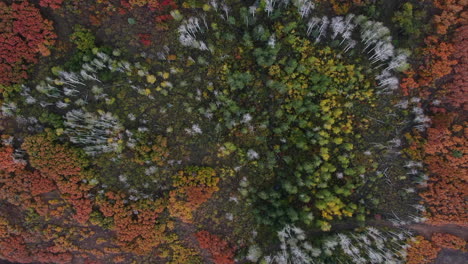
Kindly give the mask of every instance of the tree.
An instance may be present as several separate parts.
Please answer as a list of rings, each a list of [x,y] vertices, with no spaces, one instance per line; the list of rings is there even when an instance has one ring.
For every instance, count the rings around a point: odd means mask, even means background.
[[[438,114],[432,117],[432,127],[427,130],[427,141],[424,147],[424,160],[432,174],[426,190],[420,194],[429,206],[428,210],[430,214],[429,222],[433,224],[441,224],[456,223],[464,226],[468,220],[468,214],[465,209],[466,205],[465,197],[468,195],[468,191],[464,187],[466,184],[468,171],[465,165],[467,161],[468,157],[465,152],[468,146],[465,134],[460,123],[460,116],[456,113]]]
[[[120,2],[122,2],[124,6],[128,6],[132,8],[146,6],[152,11],[158,10],[158,11],[162,10],[166,8],[170,8],[174,9],[178,7],[177,6],[173,0],[124,0]]]
[[[105,218],[111,217],[113,221],[111,228],[116,234],[117,243],[126,251],[141,255],[149,253],[155,247],[163,243],[165,239],[163,234],[167,226],[159,223],[159,216],[165,208],[164,200],[134,202],[136,203],[126,204],[125,200],[126,196],[121,193],[107,192],[104,198],[98,199],[96,202]]]
[[[428,207],[428,222],[435,225],[452,224],[466,225],[468,218],[468,214],[465,209],[468,192],[465,187],[468,173],[466,166],[468,158],[466,154],[467,145],[466,122],[465,114],[467,86],[465,85],[466,59],[467,49],[466,45],[467,27],[462,24],[467,14],[463,7],[466,1],[461,0],[435,0],[434,4],[439,10],[440,15],[435,15],[432,21],[437,30],[433,35],[426,37],[425,46],[422,50],[424,64],[414,66],[414,70],[409,71],[401,86],[406,94],[414,94],[425,100],[430,99],[432,125],[427,131],[427,136],[425,141],[415,131],[410,152],[414,154],[419,149],[419,153],[413,156],[421,159],[426,163],[430,176],[426,191],[419,193]]]
[[[230,247],[228,243],[217,236],[209,233],[208,231],[200,231],[195,234],[200,247],[206,250],[211,254],[213,262],[217,264],[234,264],[234,248]]]
[[[442,248],[447,248],[451,249],[458,250],[466,251],[466,245],[467,243],[463,238],[455,236],[450,234],[442,233],[434,233],[431,238],[432,242],[436,245]]]
[[[54,136],[50,133],[45,133],[32,136],[25,138],[22,148],[28,153],[30,164],[49,180],[54,182],[63,198],[69,202],[75,208],[75,218],[79,223],[84,224],[89,219],[92,209],[92,202],[89,200],[87,192],[94,186],[92,186],[83,182],[89,175],[85,168],[87,164],[76,150],[69,148],[65,145],[61,145],[54,142]]]
[[[457,61],[451,58],[456,50],[452,44],[443,40],[451,37],[447,34],[452,30],[458,27],[467,15],[463,7],[464,0],[435,0],[434,4],[442,14],[433,16],[432,22],[437,29],[436,34],[426,37],[425,42],[425,47],[421,49],[424,56],[423,64],[413,67],[418,70],[408,71],[408,78],[404,78],[401,86],[405,93],[413,91],[417,93],[423,99],[428,98],[431,93],[429,87],[434,87],[436,82],[440,79],[451,73],[452,70]]]
[[[445,99],[447,103],[453,106],[466,111],[468,110],[468,101],[466,97],[468,93],[468,81],[466,77],[466,72],[468,72],[468,45],[466,45],[468,37],[468,25],[464,25],[457,29],[454,34],[454,49],[455,51],[453,57],[459,62],[453,68],[453,73],[454,73],[452,81],[446,86],[447,92]]]
[[[61,5],[63,2],[63,0],[40,0],[39,5],[43,7],[49,7],[53,9],[57,9],[61,7]]]
[[[70,35],[70,41],[74,43],[76,45],[77,49],[83,52],[91,52],[92,49],[96,47],[95,41],[95,37],[90,30],[80,25],[75,25],[73,34]]]
[[[434,6],[442,12],[438,15],[434,15],[434,20],[436,27],[437,33],[441,35],[447,34],[451,27],[456,26],[466,20],[466,11],[463,10],[466,5],[466,0],[434,0]]]
[[[26,0],[19,3],[15,1],[9,6],[4,2],[0,2],[0,37],[0,84],[9,85],[19,83],[27,77],[27,72],[29,65],[37,62],[37,53],[47,57],[50,53],[49,49],[55,42],[56,36],[53,30],[52,22],[48,20],[43,19],[38,9]]]
[[[176,217],[183,221],[188,223],[192,222],[192,213],[210,198],[215,192],[219,190],[217,186],[220,177],[216,177],[216,172],[212,168],[204,167],[189,167],[184,170],[179,172],[175,177],[173,185],[176,189],[169,192],[169,203],[168,208],[171,216]]]
[[[437,256],[441,248],[433,245],[432,243],[421,236],[417,236],[413,242],[412,242],[410,247],[407,251],[408,256],[407,257],[407,264],[424,264],[431,263]]]
[[[392,18],[392,22],[396,23],[401,30],[402,30],[403,34],[412,38],[417,38],[422,34],[421,30],[424,30],[424,24],[423,26],[424,19],[426,15],[425,11],[419,10],[414,10],[414,6],[409,2],[402,4],[401,11],[397,11]]]

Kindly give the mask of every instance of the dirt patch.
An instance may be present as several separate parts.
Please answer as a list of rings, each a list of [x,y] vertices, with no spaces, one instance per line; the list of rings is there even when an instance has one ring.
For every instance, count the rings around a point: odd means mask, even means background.
[[[468,228],[466,227],[459,226],[455,225],[450,225],[438,226],[423,224],[413,224],[408,226],[408,228],[414,231],[428,239],[434,234],[432,233],[446,233],[454,235],[464,239],[464,240],[468,240]]]
[[[435,264],[464,264],[468,263],[468,253],[449,249],[443,249],[439,254],[437,258],[434,263]]]

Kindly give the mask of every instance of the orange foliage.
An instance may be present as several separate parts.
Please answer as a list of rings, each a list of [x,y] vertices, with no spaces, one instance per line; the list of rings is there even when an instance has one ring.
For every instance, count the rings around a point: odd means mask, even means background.
[[[425,86],[433,86],[435,81],[451,73],[453,64],[454,66],[458,61],[450,59],[454,52],[454,48],[452,44],[441,41],[438,36],[430,36],[426,38],[425,43],[427,46],[423,51],[423,55],[425,56],[425,60],[428,62],[426,66],[422,66],[419,73],[421,78],[420,81],[420,85]]]
[[[168,158],[169,154],[169,150],[167,147],[167,138],[163,137],[164,136],[157,135],[152,138],[148,136],[140,135],[139,134],[138,143],[135,147],[135,155],[133,161],[141,165],[145,164],[148,160],[153,162],[159,166],[163,166],[165,164],[164,161]],[[152,145],[148,146],[148,141],[152,141]]]
[[[169,192],[169,211],[172,217],[176,217],[185,222],[191,223],[193,218],[192,213],[210,198],[218,189],[217,184],[219,180],[214,170],[210,168],[196,167],[190,167],[183,171],[179,171],[179,173],[175,178],[173,185],[176,189]]]
[[[175,190],[170,191],[170,195],[169,202],[170,202],[169,209],[171,216],[176,217],[183,221],[187,223],[191,223],[193,218],[192,213],[197,209],[205,202],[210,198],[217,189],[212,187],[182,187]]]
[[[126,195],[109,192],[103,197],[91,200],[90,191],[92,187],[83,181],[92,177],[87,169],[87,161],[83,160],[78,151],[56,142],[53,135],[46,133],[25,138],[22,148],[26,151],[28,161],[21,160],[19,155],[11,145],[0,146],[0,199],[18,207],[5,214],[10,218],[13,210],[24,209],[23,214],[33,216],[33,223],[26,219],[19,221],[35,227],[22,230],[21,226],[10,227],[6,219],[0,218],[0,257],[11,261],[23,263],[39,262],[50,263],[71,263],[73,258],[86,259],[90,257],[109,260],[115,257],[116,262],[119,258],[113,254],[129,253],[134,254],[148,254],[156,247],[165,242],[166,236],[163,234],[168,227],[159,217],[166,207],[165,200],[152,201],[148,200],[128,203]],[[106,240],[106,252],[83,248],[76,243],[88,239],[98,240],[92,237],[95,233],[89,226],[88,220],[93,212],[93,206],[97,207],[107,219],[103,219],[105,226],[109,226],[114,235],[109,238],[116,241]],[[194,199],[192,194],[188,191],[190,199]],[[74,209],[74,214],[70,214],[70,208]],[[60,225],[50,223],[59,221]],[[31,168],[25,165],[29,162]]]
[[[457,61],[450,59],[455,50],[452,44],[441,41],[438,36],[428,36],[425,41],[426,46],[422,52],[424,56],[424,64],[420,66],[418,70],[416,71],[411,70],[406,72],[407,77],[402,79],[401,87],[405,95],[408,95],[412,91],[417,90],[421,98],[428,98],[432,91],[430,88],[435,86],[435,82],[445,76],[451,73],[453,65],[457,64]]]
[[[67,146],[54,143],[54,137],[50,134],[40,134],[25,138],[22,148],[26,150],[29,156],[29,161],[32,166],[39,171],[42,175],[46,175],[48,180],[55,182],[60,193],[74,208],[76,212],[74,219],[83,225],[88,220],[92,210],[92,201],[87,198],[87,193],[93,187],[82,182],[89,176],[84,169],[87,164],[79,155],[76,151],[67,147]]]
[[[44,177],[37,171],[29,172],[31,171],[26,170],[26,162],[21,160],[16,160],[14,156],[14,150],[12,146],[8,145],[0,149],[0,199],[7,201],[11,204],[25,208],[31,207],[34,203],[33,197],[53,190],[57,187],[51,181]],[[44,207],[41,200],[37,198],[37,208]]]
[[[467,244],[465,240],[459,237],[450,234],[442,233],[435,233],[431,238],[432,242],[439,247],[444,248],[448,248],[456,250],[466,250],[466,244]]]
[[[353,6],[360,6],[368,4],[371,1],[367,0],[321,0],[321,1],[326,3],[330,3],[333,9],[336,14],[341,15],[348,13],[350,8]]]
[[[455,224],[467,227],[468,223],[467,201],[468,191],[466,184],[468,177],[468,133],[466,117],[468,91],[466,79],[467,65],[467,50],[466,39],[468,35],[468,25],[461,25],[468,17],[462,6],[467,6],[467,0],[434,0],[434,5],[440,9],[440,14],[434,16],[433,22],[436,29],[436,35],[427,37],[425,41],[426,47],[423,48],[424,63],[412,70],[406,72],[407,77],[403,79],[401,87],[405,95],[414,94],[425,100],[431,99],[432,125],[427,131],[425,140],[421,138],[420,132],[416,132],[409,138],[411,146],[407,150],[413,158],[417,157],[422,159],[427,166],[430,176],[427,189],[420,194],[428,208],[428,223],[435,225]],[[448,234],[434,234],[431,242],[419,236],[408,251],[407,264],[418,264],[431,263],[436,257],[441,248],[463,249],[466,245],[464,240]]]
[[[412,153],[414,157],[420,157],[426,164],[430,174],[430,179],[426,190],[420,194],[428,206],[429,218],[428,223],[438,225],[449,224],[456,224],[466,226],[468,222],[468,212],[466,211],[468,190],[465,186],[468,179],[468,153],[468,134],[465,109],[468,96],[468,89],[466,84],[467,58],[467,50],[466,39],[468,35],[468,27],[462,24],[468,17],[468,13],[462,8],[467,5],[467,0],[434,0],[434,5],[439,8],[440,14],[434,16],[433,21],[437,33],[424,39],[426,45],[423,49],[424,63],[418,67],[407,72],[401,86],[404,93],[413,93],[426,100],[432,99],[432,127],[427,130],[426,140],[422,141],[416,132],[407,153]],[[420,155],[414,155],[416,150],[420,150]]]
[[[431,263],[437,256],[442,248],[447,248],[457,250],[466,250],[466,241],[459,237],[450,234],[442,233],[434,233],[430,240],[426,240],[423,236],[417,236],[414,241],[410,242],[410,247],[407,251],[407,264],[422,264]]]
[[[428,189],[421,194],[429,208],[430,215],[429,219],[429,223],[438,225],[443,224],[452,224],[467,225],[468,221],[468,213],[466,209],[467,204],[465,199],[468,195],[468,190],[465,183],[468,179],[468,156],[467,152],[468,148],[467,134],[458,123],[463,123],[458,115],[452,112],[451,114],[438,114],[433,119],[433,126],[427,130],[427,141],[424,148],[425,157],[424,160],[428,167],[429,171],[433,174],[428,184]]]
[[[441,14],[434,16],[434,21],[436,28],[437,33],[441,35],[447,34],[447,32],[451,26],[459,24],[465,22],[468,18],[468,12],[463,10],[468,4],[467,0],[434,0],[434,6],[441,10]]]
[[[230,247],[228,243],[217,236],[209,233],[208,231],[198,231],[195,235],[200,245],[200,247],[206,250],[211,254],[213,262],[217,264],[234,264],[234,254],[235,250],[231,247]]]
[[[0,216],[0,239],[3,238],[7,237],[10,232],[9,228],[9,224],[6,218]]]
[[[69,178],[80,175],[81,170],[86,164],[81,158],[80,160],[78,153],[64,145],[54,144],[54,139],[52,134],[48,133],[49,134],[41,134],[32,136],[25,138],[22,148],[28,152],[29,157],[29,161],[34,168],[50,176],[55,180],[59,181],[65,178]]]
[[[9,145],[2,149],[0,153],[0,170],[2,170],[7,173],[12,173],[14,172],[23,170],[25,168],[25,164],[24,162],[16,161],[14,159],[14,150],[12,146]]]
[[[432,243],[421,236],[417,236],[415,241],[410,243],[410,247],[407,251],[408,255],[407,256],[407,260],[406,264],[422,264],[431,263],[437,256],[441,248],[433,245]]]
[[[405,94],[416,91],[423,98],[427,98],[432,93],[430,88],[435,87],[435,83],[439,80],[452,72],[453,66],[457,64],[457,60],[450,59],[454,54],[456,50],[452,44],[443,40],[447,38],[446,35],[450,29],[457,28],[462,21],[468,19],[468,13],[462,9],[466,6],[467,0],[434,0],[434,4],[440,11],[441,15],[435,15],[432,21],[437,30],[436,35],[428,36],[425,41],[426,46],[422,50],[424,57],[424,63],[418,67],[413,71],[407,71],[407,78],[403,78],[401,86]]]
[[[113,258],[113,263],[120,263],[125,261],[125,257],[121,255],[117,256]]]
[[[106,199],[98,199],[97,202],[99,209],[105,217],[113,217],[113,223],[112,229],[117,235],[117,242],[124,250],[140,255],[149,253],[155,247],[161,244],[164,240],[162,234],[165,230],[166,226],[159,223],[158,215],[165,209],[163,201],[159,200],[153,202],[149,201],[127,204],[125,202],[125,195],[111,192],[106,192]]]

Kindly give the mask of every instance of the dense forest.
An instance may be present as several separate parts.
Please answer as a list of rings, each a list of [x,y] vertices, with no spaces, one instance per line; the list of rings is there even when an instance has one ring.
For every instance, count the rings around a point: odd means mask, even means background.
[[[232,264],[236,263],[285,264],[468,264],[468,185],[468,82],[468,0],[67,0],[0,0],[0,263],[45,263],[102,264],[109,263]]]

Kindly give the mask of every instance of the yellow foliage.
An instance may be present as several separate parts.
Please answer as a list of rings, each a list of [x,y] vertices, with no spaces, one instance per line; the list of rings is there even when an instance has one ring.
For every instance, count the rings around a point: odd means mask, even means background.
[[[156,77],[153,75],[147,75],[146,78],[147,82],[151,84],[154,84],[156,81]]]

